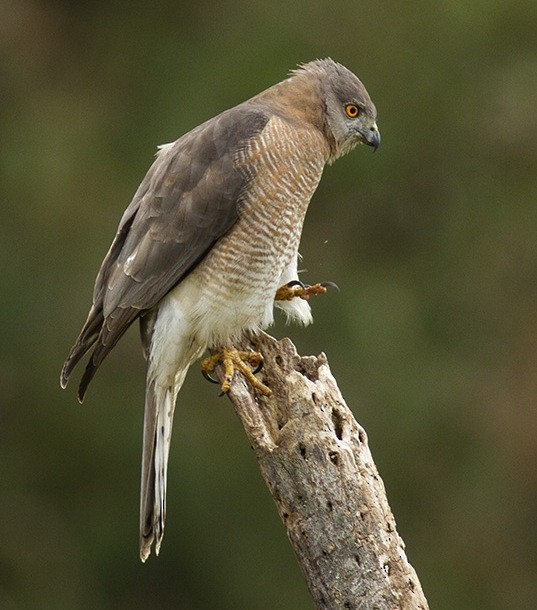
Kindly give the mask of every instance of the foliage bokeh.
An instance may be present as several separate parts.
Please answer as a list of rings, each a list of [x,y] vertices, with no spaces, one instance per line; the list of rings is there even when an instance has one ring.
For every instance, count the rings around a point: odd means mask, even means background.
[[[334,280],[342,291],[313,301],[316,323],[307,330],[276,324],[274,335],[290,334],[303,354],[325,351],[349,405],[366,429],[401,532],[433,609],[530,608],[537,594],[537,307],[537,78],[537,6],[533,0],[450,0],[446,2],[299,1],[295,2],[76,2],[17,0],[0,4],[0,220],[2,342],[0,478],[0,606],[7,608],[54,608],[311,609],[305,585],[239,425],[228,403],[193,370],[180,396],[170,463],[167,531],[161,555],[142,566],[137,558],[138,496],[144,367],[135,330],[128,333],[101,369],[82,408],[76,403],[73,388],[61,393],[57,383],[60,366],[87,313],[94,277],[122,212],[151,161],[156,145],[172,140],[204,120],[281,79],[295,64],[325,55],[341,61],[361,77],[377,105],[383,144],[377,155],[361,148],[328,168],[310,208],[301,247],[306,280]]]

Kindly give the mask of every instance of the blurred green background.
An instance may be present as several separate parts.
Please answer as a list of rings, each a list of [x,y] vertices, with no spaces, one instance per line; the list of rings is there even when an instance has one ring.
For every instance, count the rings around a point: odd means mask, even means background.
[[[2,365],[0,369],[0,608],[105,608],[304,610],[312,608],[304,582],[243,432],[228,402],[193,369],[180,396],[170,463],[167,531],[160,557],[142,565],[138,559],[138,495],[145,369],[135,328],[128,333],[100,370],[83,407],[75,401],[75,382],[63,393],[57,384],[61,365],[85,318],[96,273],[122,213],[153,158],[157,144],[169,142],[206,119],[282,79],[297,63],[331,55],[361,76],[378,108],[383,145],[375,155],[362,147],[327,169],[308,214],[301,249],[306,281],[334,280],[342,291],[313,301],[316,324],[305,330],[277,324],[275,336],[291,335],[302,354],[325,351],[349,405],[365,428],[402,536],[432,608],[439,610],[534,608],[537,589],[537,5],[534,0],[387,1],[139,2],[5,0],[0,3],[0,240]]]

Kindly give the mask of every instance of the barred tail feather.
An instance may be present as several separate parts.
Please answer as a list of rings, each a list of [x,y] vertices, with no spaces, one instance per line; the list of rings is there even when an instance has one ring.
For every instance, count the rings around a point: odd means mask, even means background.
[[[144,563],[149,556],[154,541],[157,556],[163,539],[166,514],[166,502],[167,468],[175,405],[177,394],[184,380],[188,367],[179,371],[172,386],[160,386],[155,379],[147,379],[144,424],[141,491],[140,504],[140,558]]]

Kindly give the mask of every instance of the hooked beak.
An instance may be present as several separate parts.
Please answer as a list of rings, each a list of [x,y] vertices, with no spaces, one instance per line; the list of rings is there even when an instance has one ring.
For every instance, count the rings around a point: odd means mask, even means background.
[[[364,143],[375,148],[373,149],[375,150],[379,147],[381,142],[381,138],[380,133],[375,122],[369,129],[361,133],[363,137]]]

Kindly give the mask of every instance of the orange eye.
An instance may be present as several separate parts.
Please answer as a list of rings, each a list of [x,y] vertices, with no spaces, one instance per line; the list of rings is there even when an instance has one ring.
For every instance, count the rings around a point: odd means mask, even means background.
[[[350,103],[345,105],[345,111],[348,117],[353,118],[357,118],[360,112],[360,111],[359,107],[355,104]]]

